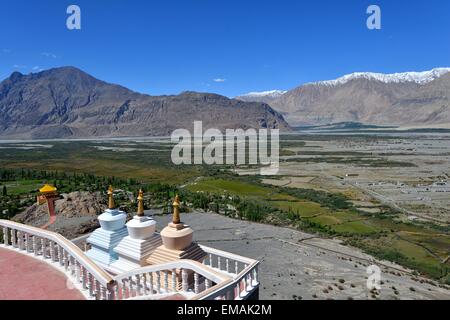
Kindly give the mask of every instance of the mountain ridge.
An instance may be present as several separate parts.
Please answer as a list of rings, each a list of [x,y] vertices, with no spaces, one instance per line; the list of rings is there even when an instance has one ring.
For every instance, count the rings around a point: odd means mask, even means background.
[[[344,76],[335,80],[309,83],[297,87],[274,99],[258,98],[258,102],[265,102],[281,113],[291,126],[306,125],[320,125],[343,122],[359,122],[367,124],[380,125],[408,126],[412,127],[423,126],[439,126],[450,127],[450,68],[437,68],[429,71],[413,73],[400,73],[388,75],[371,73],[356,73]],[[251,101],[253,97],[238,97],[243,100]]]
[[[215,94],[187,91],[178,95],[154,96],[138,93],[116,84],[112,84],[99,80],[75,67],[60,67],[26,75],[16,72],[0,83],[0,138],[5,139],[38,139],[148,136],[170,135],[175,129],[182,128],[191,129],[194,121],[203,121],[204,128],[232,129],[239,128],[276,128],[289,132],[291,129],[282,116],[265,103],[247,102],[231,99]]]

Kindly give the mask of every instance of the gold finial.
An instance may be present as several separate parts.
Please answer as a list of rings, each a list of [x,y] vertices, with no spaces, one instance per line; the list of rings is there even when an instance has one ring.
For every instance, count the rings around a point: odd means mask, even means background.
[[[110,185],[108,189],[108,208],[111,209],[115,209],[115,205],[113,195],[113,189],[111,185]]]
[[[144,191],[140,190],[137,198],[138,202],[137,216],[144,216],[144,212],[143,197],[143,192]]]
[[[180,224],[180,212],[179,208],[180,204],[180,199],[178,195],[179,194],[177,194],[172,205],[173,207],[173,216],[172,223],[175,224]]]

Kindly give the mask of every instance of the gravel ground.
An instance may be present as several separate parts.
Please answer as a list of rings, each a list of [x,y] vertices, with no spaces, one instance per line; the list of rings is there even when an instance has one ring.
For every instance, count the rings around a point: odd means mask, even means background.
[[[183,220],[195,230],[194,237],[198,243],[252,258],[256,259],[261,261],[260,270],[260,299],[267,299],[384,299],[450,299],[450,290],[438,286],[429,280],[411,275],[407,270],[397,265],[387,262],[379,261],[357,249],[341,245],[338,240],[324,239],[318,238],[313,235],[285,228],[231,219],[220,215],[209,213],[192,213],[182,215]],[[382,269],[381,280],[381,289],[371,293],[367,288],[367,269],[368,265],[377,265]],[[160,230],[169,222],[170,216],[154,216]]]

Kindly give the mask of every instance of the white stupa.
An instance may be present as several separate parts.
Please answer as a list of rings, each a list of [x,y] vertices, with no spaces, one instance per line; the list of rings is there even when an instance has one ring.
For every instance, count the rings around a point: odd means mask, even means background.
[[[128,231],[125,225],[127,214],[123,211],[116,209],[115,206],[113,196],[113,190],[111,185],[108,191],[108,209],[102,214],[98,218],[101,227],[95,230],[87,240],[87,243],[91,244],[91,249],[86,252],[87,255],[101,266],[107,269],[114,262],[118,260],[118,255],[114,250],[121,240],[128,235]]]
[[[124,272],[147,265],[146,260],[155,249],[162,244],[161,237],[155,233],[156,225],[156,221],[149,217],[144,216],[143,197],[143,193],[141,189],[138,196],[138,207],[137,214],[126,225],[129,235],[123,238],[114,250],[118,255],[118,260],[111,265],[111,269],[116,272]]]

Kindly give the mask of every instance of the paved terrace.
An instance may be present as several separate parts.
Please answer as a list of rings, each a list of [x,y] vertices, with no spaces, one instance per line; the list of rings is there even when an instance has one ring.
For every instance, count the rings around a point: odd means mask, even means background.
[[[48,264],[32,257],[6,249],[0,248],[0,300],[85,300],[84,295],[76,289],[70,289],[68,285],[70,282],[65,274]]]

